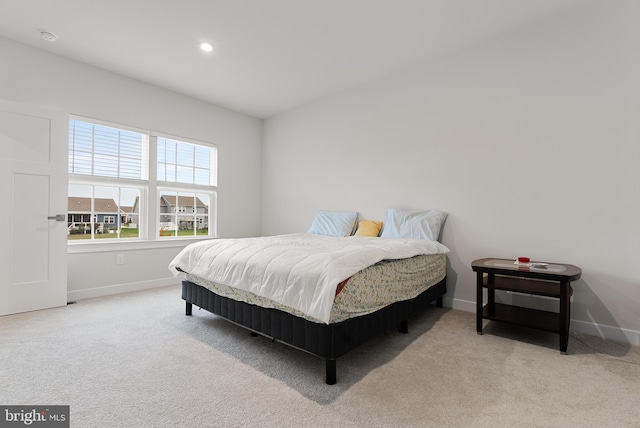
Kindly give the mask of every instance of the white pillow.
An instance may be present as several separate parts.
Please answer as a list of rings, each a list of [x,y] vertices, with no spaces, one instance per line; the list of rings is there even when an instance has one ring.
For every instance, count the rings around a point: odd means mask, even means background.
[[[358,216],[357,212],[351,212],[329,211],[319,210],[316,214],[308,233],[313,234],[341,237],[349,236],[352,234]]]
[[[447,217],[447,213],[438,210],[418,211],[412,211],[388,208],[385,213],[384,227],[380,238],[421,239],[435,241],[439,240],[441,228]]]

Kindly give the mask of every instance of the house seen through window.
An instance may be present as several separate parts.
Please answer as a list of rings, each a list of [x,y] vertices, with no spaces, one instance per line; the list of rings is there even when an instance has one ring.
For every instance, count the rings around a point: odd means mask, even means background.
[[[215,146],[160,135],[114,125],[76,119],[71,119],[69,129],[68,241],[90,240],[151,240],[179,237],[211,236],[215,228],[215,202],[217,186],[217,150]]]

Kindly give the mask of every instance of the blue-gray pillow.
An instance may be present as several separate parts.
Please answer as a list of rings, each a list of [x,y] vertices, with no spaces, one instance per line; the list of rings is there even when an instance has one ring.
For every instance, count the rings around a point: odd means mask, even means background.
[[[404,210],[388,208],[385,213],[384,227],[381,236],[383,238],[418,239],[437,241],[440,236],[441,229],[447,217],[447,213],[438,210],[418,211]]]
[[[343,237],[351,235],[355,226],[358,215],[357,212],[331,211],[319,210],[316,214],[308,233],[330,236]]]

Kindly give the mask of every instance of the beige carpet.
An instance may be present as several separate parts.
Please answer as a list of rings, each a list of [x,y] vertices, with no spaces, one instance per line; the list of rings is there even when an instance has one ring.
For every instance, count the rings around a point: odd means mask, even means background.
[[[193,317],[186,317],[178,286],[82,301],[66,307],[0,318],[0,404],[22,404],[71,405],[71,427],[338,427],[640,427],[640,349],[572,333],[567,356],[556,350],[559,336],[490,322],[481,337],[475,333],[475,314],[435,307],[409,323],[410,333],[405,335],[393,331],[374,339],[337,361],[338,384],[330,387],[324,383],[324,360],[260,337],[252,337],[244,330],[195,307]]]

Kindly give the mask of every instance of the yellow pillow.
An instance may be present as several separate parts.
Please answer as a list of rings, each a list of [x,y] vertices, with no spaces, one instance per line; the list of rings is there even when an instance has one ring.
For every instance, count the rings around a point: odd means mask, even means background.
[[[358,227],[355,236],[366,236],[377,237],[379,234],[383,224],[383,222],[380,222],[368,220],[363,220],[358,223]]]

